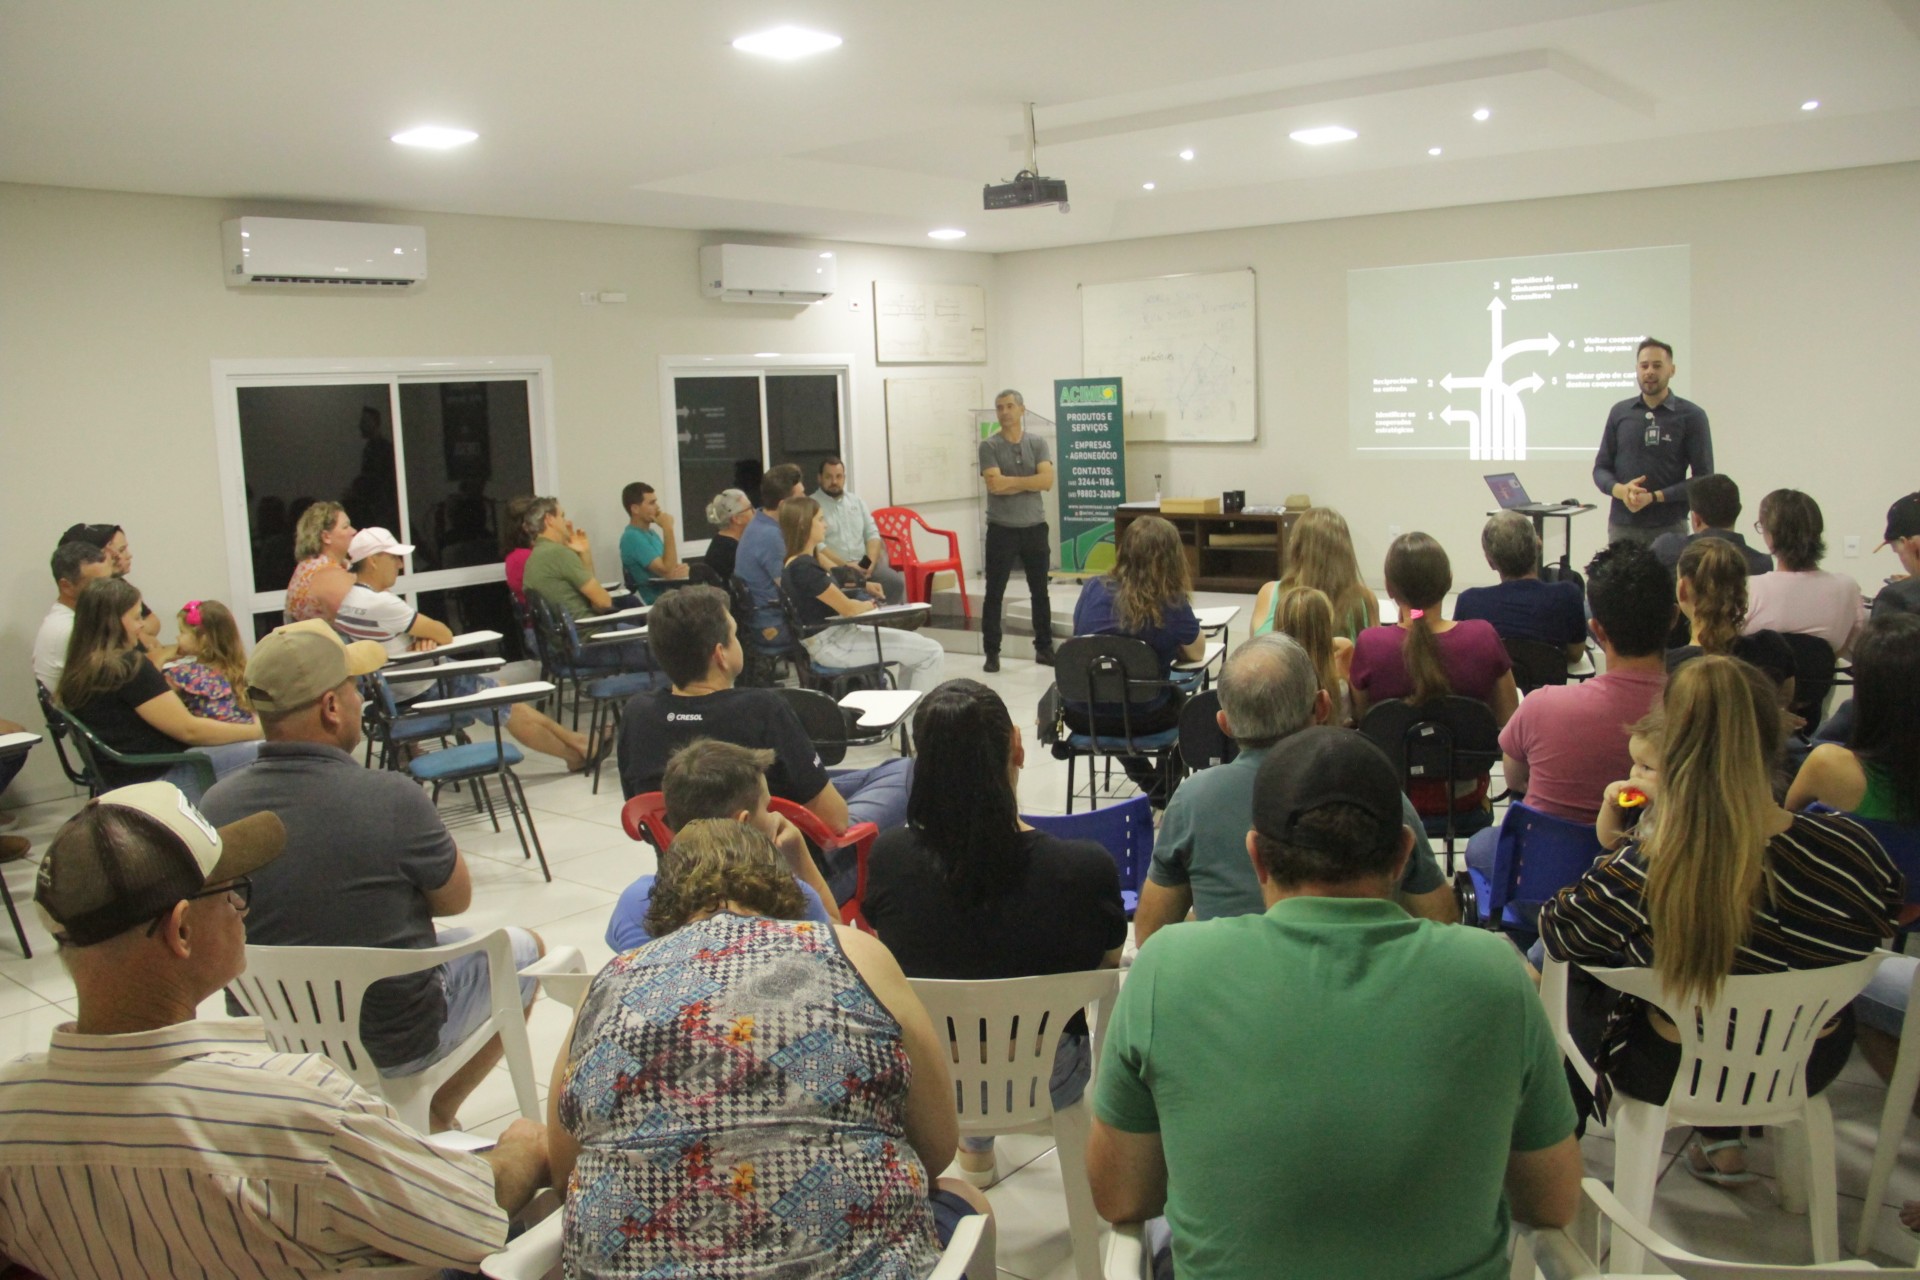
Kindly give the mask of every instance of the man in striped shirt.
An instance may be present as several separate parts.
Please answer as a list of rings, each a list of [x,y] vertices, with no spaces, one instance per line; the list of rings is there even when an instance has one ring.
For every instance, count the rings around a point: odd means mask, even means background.
[[[317,1055],[273,1053],[255,1021],[195,1020],[198,1007],[244,970],[248,875],[278,856],[285,837],[279,818],[263,812],[216,830],[172,785],[158,781],[112,791],[87,806],[56,835],[41,864],[36,895],[76,983],[79,1019],[54,1031],[50,1049],[0,1068],[0,1253],[47,1277],[306,1277],[377,1266],[385,1277],[430,1277],[447,1267],[469,1269],[504,1243],[507,1219],[547,1181],[544,1127],[521,1119],[483,1156],[440,1150],[406,1128],[391,1108]]]

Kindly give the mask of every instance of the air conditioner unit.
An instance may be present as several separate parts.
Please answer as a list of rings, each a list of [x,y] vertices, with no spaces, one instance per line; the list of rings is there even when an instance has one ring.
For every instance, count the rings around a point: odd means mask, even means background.
[[[416,226],[255,217],[222,221],[225,281],[230,288],[263,285],[410,286],[427,277],[425,228]]]
[[[810,304],[832,296],[836,286],[836,256],[833,252],[739,244],[718,244],[703,247],[699,252],[703,295],[735,302]]]

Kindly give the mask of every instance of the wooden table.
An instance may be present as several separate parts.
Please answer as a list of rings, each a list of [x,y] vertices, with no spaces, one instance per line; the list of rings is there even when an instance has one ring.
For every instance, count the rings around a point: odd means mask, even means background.
[[[1114,509],[1116,543],[1128,524],[1142,516],[1159,514],[1179,532],[1195,589],[1255,593],[1267,582],[1279,580],[1285,568],[1287,533],[1300,513],[1291,511],[1262,514],[1164,514],[1134,506]]]

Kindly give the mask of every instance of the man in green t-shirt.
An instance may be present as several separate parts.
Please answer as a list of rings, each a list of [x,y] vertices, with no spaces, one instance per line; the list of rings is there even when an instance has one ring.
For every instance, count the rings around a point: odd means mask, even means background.
[[[1374,744],[1347,730],[1314,726],[1275,745],[1259,767],[1248,848],[1268,911],[1165,930],[1141,950],[1115,1004],[1096,1085],[1088,1167],[1097,1209],[1110,1221],[1139,1221],[1165,1212],[1179,1280],[1502,1278],[1510,1215],[1533,1226],[1565,1226],[1576,1208],[1581,1167],[1572,1101],[1542,1004],[1517,953],[1498,935],[1412,919],[1391,899],[1412,845],[1394,768]]]
[[[524,512],[524,528],[533,541],[524,571],[523,589],[529,596],[538,595],[576,620],[612,610],[616,603],[598,579],[587,534],[573,525],[555,497],[535,497]],[[640,669],[652,666],[643,637],[629,641],[601,643],[583,647],[578,665],[582,667]]]

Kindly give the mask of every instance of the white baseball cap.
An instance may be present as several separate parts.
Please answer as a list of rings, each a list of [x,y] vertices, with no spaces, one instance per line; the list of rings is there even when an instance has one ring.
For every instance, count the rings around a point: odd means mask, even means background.
[[[355,564],[375,554],[385,553],[401,556],[411,554],[415,549],[413,545],[399,542],[389,530],[377,526],[360,530],[350,542],[347,553],[349,562]]]

